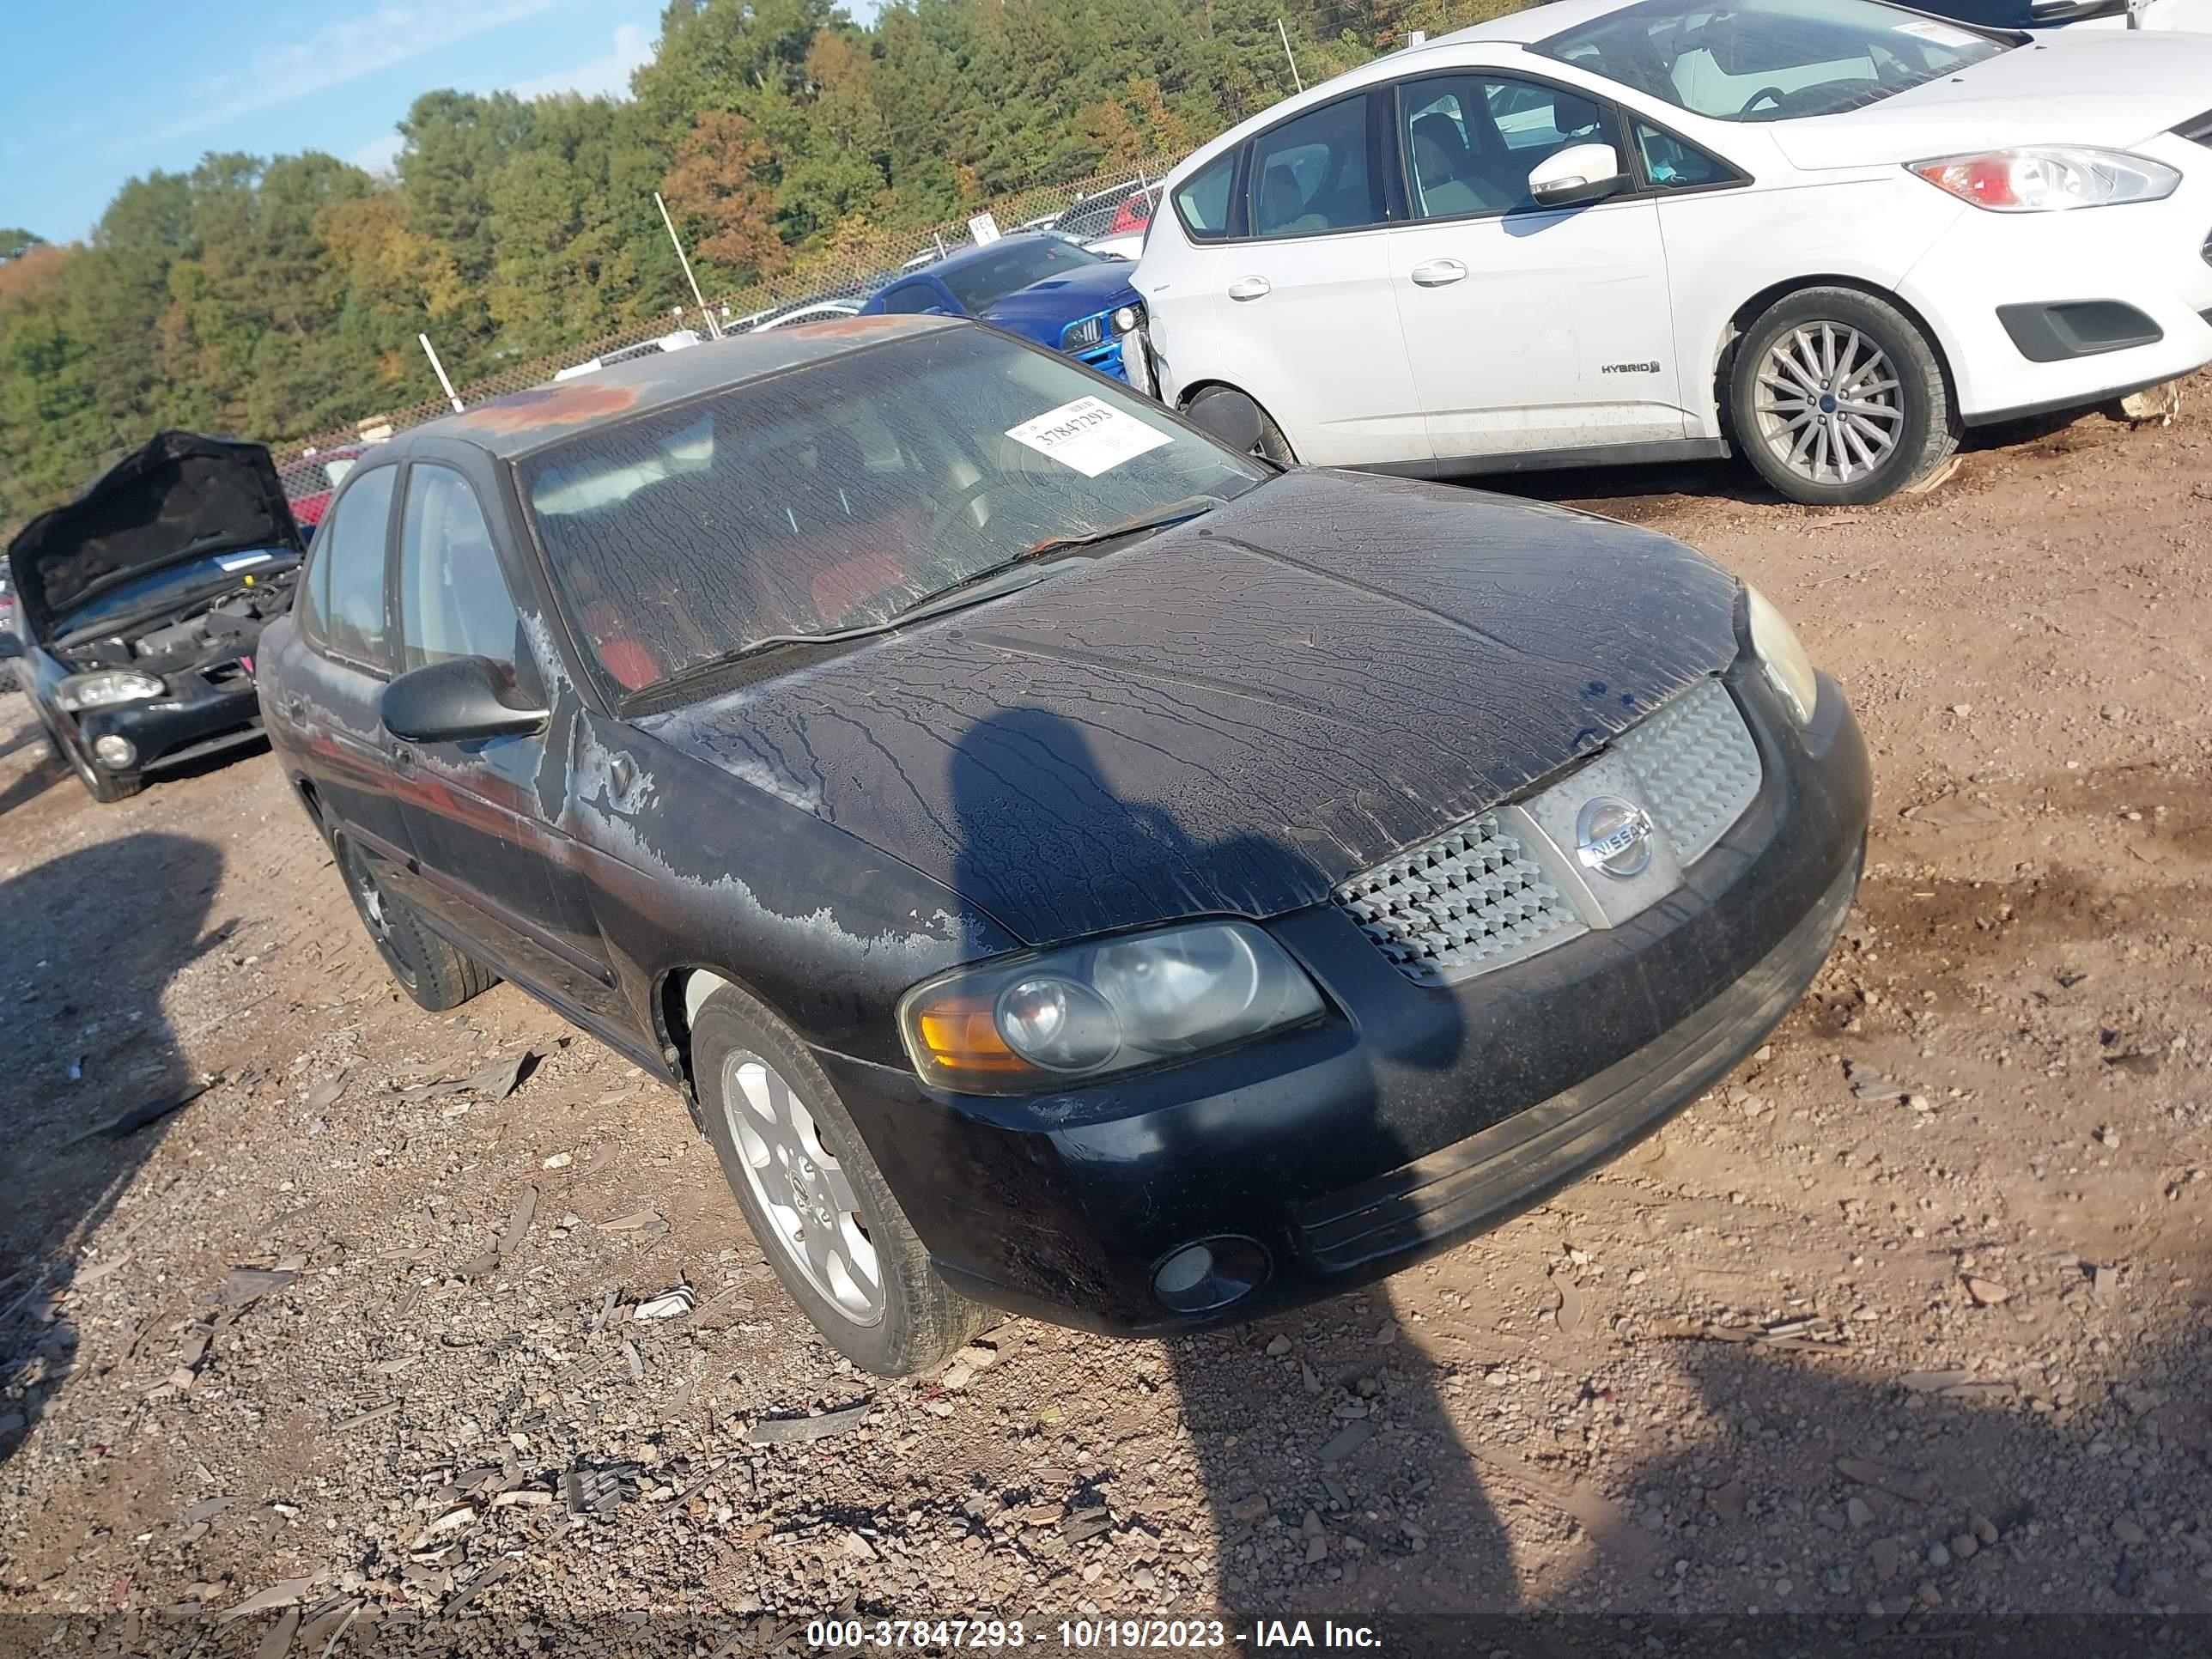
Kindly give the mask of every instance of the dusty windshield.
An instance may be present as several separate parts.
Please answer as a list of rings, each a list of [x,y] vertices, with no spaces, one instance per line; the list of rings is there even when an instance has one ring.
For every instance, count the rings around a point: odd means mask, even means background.
[[[522,489],[569,614],[617,685],[635,691],[774,639],[872,626],[1052,539],[1107,528],[1196,495],[1229,500],[1266,476],[1256,465],[1180,426],[1156,407],[1045,354],[963,327],[884,344],[590,433],[523,461]]]
[[[1733,121],[1766,122],[1837,112],[1869,105],[1996,55],[2008,46],[1969,28],[1870,0],[1749,0],[1730,6],[1700,6],[1680,0],[1647,0],[1540,42],[1536,50],[1703,116]]]

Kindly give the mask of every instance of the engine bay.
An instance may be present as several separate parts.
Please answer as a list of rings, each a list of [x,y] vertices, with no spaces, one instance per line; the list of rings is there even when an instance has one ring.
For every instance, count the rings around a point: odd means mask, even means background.
[[[61,646],[56,653],[78,672],[127,668],[162,678],[214,668],[245,659],[249,664],[265,624],[290,608],[297,568],[242,578],[231,588],[198,593],[190,601],[121,627]]]

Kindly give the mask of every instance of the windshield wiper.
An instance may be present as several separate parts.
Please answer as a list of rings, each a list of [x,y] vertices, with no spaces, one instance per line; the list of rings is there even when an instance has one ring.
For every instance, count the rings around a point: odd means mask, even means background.
[[[1141,532],[1167,528],[1201,516],[1224,504],[1223,498],[1205,495],[1195,495],[1144,513],[1097,531],[1050,538],[1030,545],[1017,556],[1027,561],[1071,548],[1088,547]]]

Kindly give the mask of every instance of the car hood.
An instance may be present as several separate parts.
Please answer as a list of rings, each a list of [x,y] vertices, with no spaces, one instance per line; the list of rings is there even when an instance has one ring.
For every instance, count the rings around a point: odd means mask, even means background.
[[[1061,331],[1071,322],[1138,301],[1128,279],[1134,267],[1125,262],[1109,261],[1050,277],[1006,295],[979,313],[980,319],[1056,348]]]
[[[1735,657],[1735,580],[1668,538],[1576,514],[1432,485],[1322,471],[1291,471],[1207,515],[1000,599],[875,640],[822,665],[638,722],[663,742],[806,811],[943,883],[1032,944],[1197,914],[1268,916],[1322,901],[1336,881],[1504,799],[1605,742],[1644,713]]]
[[[1809,169],[1911,161],[1974,150],[2028,143],[2074,143],[2130,148],[2203,113],[2212,103],[2212,36],[2171,33],[2069,31],[2045,35],[1961,72],[1844,114],[1775,123],[1766,129],[1792,165]]]
[[[244,549],[302,550],[304,544],[268,451],[262,445],[165,430],[95,479],[73,501],[33,519],[9,542],[7,562],[33,635],[45,638],[71,610],[127,581],[179,562]]]

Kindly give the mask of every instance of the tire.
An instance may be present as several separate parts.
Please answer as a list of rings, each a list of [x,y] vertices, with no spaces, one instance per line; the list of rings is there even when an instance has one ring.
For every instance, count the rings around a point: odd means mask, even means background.
[[[957,1294],[940,1278],[829,1079],[801,1042],[759,1001],[733,987],[723,987],[707,998],[692,1025],[692,1067],[707,1133],[753,1236],[791,1297],[830,1344],[858,1367],[882,1377],[908,1376],[939,1365],[992,1321],[991,1310]]]
[[[404,899],[384,891],[362,855],[349,841],[325,825],[325,832],[348,892],[367,933],[395,980],[416,1004],[428,1012],[445,1012],[469,1001],[496,983],[496,975],[426,927],[415,908]]]
[[[1844,506],[1876,502],[1932,476],[1956,447],[1961,424],[1936,350],[1918,325],[1891,303],[1858,289],[1820,286],[1788,295],[1756,318],[1737,343],[1729,383],[1730,423],[1737,445],[1767,483],[1787,499],[1808,505]]]
[[[1246,394],[1231,387],[1215,386],[1202,389],[1182,406],[1185,416],[1208,430],[1212,430],[1201,410],[1206,406],[1225,403],[1234,404],[1238,418],[1258,432],[1248,452],[1281,467],[1297,465],[1297,459],[1285,434],[1263,409]]]
[[[75,744],[49,732],[48,743],[58,757],[67,762],[89,794],[100,804],[114,804],[138,794],[146,787],[143,777],[136,774],[117,775],[100,770]]]

